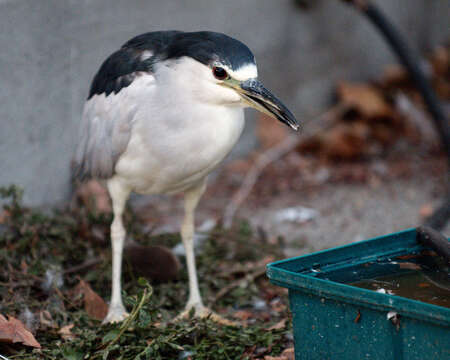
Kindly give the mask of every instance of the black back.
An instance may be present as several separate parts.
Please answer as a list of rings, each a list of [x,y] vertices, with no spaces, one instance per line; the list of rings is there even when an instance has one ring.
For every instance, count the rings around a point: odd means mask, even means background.
[[[250,63],[255,63],[254,57],[248,47],[239,41],[224,34],[206,31],[200,32],[160,31],[147,33],[134,37],[106,59],[95,76],[91,85],[88,99],[97,94],[106,94],[117,93],[122,89],[130,85],[137,76],[143,72],[152,73],[154,62],[186,56],[191,57],[204,64],[208,65],[217,60],[233,69],[237,69],[243,65]],[[142,55],[146,50],[151,51],[153,55],[149,58],[143,60]]]

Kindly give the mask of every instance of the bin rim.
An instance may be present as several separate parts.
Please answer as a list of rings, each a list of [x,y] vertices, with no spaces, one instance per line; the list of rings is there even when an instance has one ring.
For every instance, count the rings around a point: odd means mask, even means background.
[[[339,266],[339,264],[344,264],[346,260],[355,257],[348,254],[357,254],[365,251],[372,250],[372,254],[360,257],[358,261],[351,264],[355,265],[365,263],[381,256],[395,256],[419,251],[426,248],[416,243],[416,229],[408,229],[399,232],[312,253],[270,263],[266,267],[266,273],[271,282],[279,286],[315,295],[325,299],[332,299],[376,310],[397,312],[400,316],[404,316],[445,326],[450,328],[450,309],[445,307],[435,305],[395,295],[385,294],[313,276],[315,264],[327,267]],[[324,264],[320,264],[320,259],[328,261]],[[335,254],[338,254],[334,262],[332,260]]]

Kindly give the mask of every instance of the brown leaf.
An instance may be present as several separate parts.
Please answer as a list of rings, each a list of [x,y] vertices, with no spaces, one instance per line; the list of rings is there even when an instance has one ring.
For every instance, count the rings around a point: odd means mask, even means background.
[[[295,356],[294,349],[292,346],[292,348],[288,348],[283,351],[281,355],[281,356],[285,356],[287,359],[288,360],[295,360]]]
[[[448,75],[448,70],[450,66],[450,48],[448,47],[442,46],[438,46],[433,52],[433,53],[430,60],[433,66],[434,72],[439,75],[439,74],[443,74],[443,78],[447,73]]]
[[[21,268],[23,274],[27,274],[28,270],[28,265],[25,260],[26,259],[22,259],[20,264],[20,268]]]
[[[361,314],[359,310],[358,310],[357,314],[354,320],[354,323],[358,323],[359,322],[361,318]]]
[[[0,224],[5,224],[7,220],[10,215],[9,211],[5,210],[4,210],[0,212]]]
[[[278,298],[274,300],[270,303],[270,305],[271,309],[276,312],[278,312],[278,313],[286,310],[286,305]]]
[[[409,78],[408,73],[405,68],[401,65],[397,64],[391,64],[386,66],[383,72],[381,82],[386,87],[396,87],[403,86],[409,82]]]
[[[416,270],[420,270],[421,268],[418,264],[409,262],[400,262],[399,265],[400,269]]]
[[[275,356],[266,355],[265,357],[264,355],[264,360],[290,360],[285,356],[277,356],[273,357]]]
[[[433,206],[429,203],[427,203],[420,208],[419,213],[420,217],[423,219],[427,218],[433,214]]]
[[[338,85],[337,91],[338,95],[342,102],[350,108],[353,108],[359,112],[363,117],[379,117],[390,116],[392,113],[392,107],[387,103],[378,89],[371,85],[350,83],[343,82]]]
[[[287,318],[284,318],[277,323],[273,325],[266,329],[268,330],[268,331],[281,329],[285,328],[287,320]]]
[[[95,319],[99,320],[103,320],[106,315],[108,310],[108,306],[100,296],[93,291],[89,284],[82,280],[79,281],[81,282],[77,285],[75,293],[76,292],[83,295],[84,299],[84,307],[89,316]]]
[[[406,255],[401,255],[396,257],[396,259],[402,260],[406,260],[413,259],[417,258],[419,256],[416,254],[404,254]]]
[[[52,316],[48,310],[42,310],[44,311],[40,311],[39,315],[40,323],[45,327],[52,328],[56,328],[59,326],[57,326],[52,318]]]
[[[438,96],[448,101],[450,98],[450,79],[448,70],[450,67],[450,46],[440,46],[435,49],[430,59],[433,69],[434,76],[433,77],[433,84]]]
[[[71,332],[71,330],[74,326],[74,324],[68,324],[70,325],[63,326],[58,332],[64,340],[71,340],[75,339],[75,335]]]
[[[249,311],[245,310],[237,310],[233,315],[234,318],[245,321],[246,320],[247,320],[253,316],[253,313]]]
[[[103,213],[110,213],[112,210],[109,196],[106,188],[99,182],[95,180],[91,180],[87,182],[82,184],[77,190],[76,195],[78,199],[82,202],[84,206],[88,207],[92,212]]]
[[[428,283],[420,283],[417,285],[421,288],[424,288],[429,287],[432,285]]]
[[[366,153],[368,144],[367,142],[369,135],[369,130],[368,125],[361,122],[354,122],[356,123],[344,124],[346,123],[337,124],[324,135],[323,142],[324,146],[323,151],[328,158],[349,159],[355,159]]]
[[[41,345],[39,344],[31,333],[24,325],[21,321],[11,316],[8,316],[8,320],[0,314],[0,342],[13,343],[21,343],[24,345],[33,347],[37,348],[41,348]]]

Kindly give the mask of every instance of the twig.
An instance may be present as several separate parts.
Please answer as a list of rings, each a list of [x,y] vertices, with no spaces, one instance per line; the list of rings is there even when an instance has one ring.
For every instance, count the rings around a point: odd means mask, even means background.
[[[147,288],[144,289],[140,302],[136,306],[132,311],[130,315],[129,315],[121,326],[119,332],[116,337],[107,344],[106,348],[102,351],[104,359],[108,357],[109,349],[118,341],[125,331],[129,328],[130,324],[134,321],[143,305],[151,296],[153,292],[153,288],[152,290],[151,286],[149,291],[147,294]]]
[[[243,263],[237,264],[232,268],[221,272],[216,275],[219,277],[224,278],[228,278],[233,276],[234,275],[241,274],[250,273],[260,268],[265,266],[269,263],[274,261],[276,259],[272,256],[268,256],[257,262],[247,263]]]
[[[89,268],[102,262],[102,258],[98,257],[96,258],[94,258],[86,260],[85,262],[79,265],[74,266],[63,271],[65,272],[62,272],[66,275],[67,274],[75,273],[80,271]]]
[[[248,271],[248,268],[241,264],[237,264],[237,266],[231,269],[223,271],[217,274],[216,276],[222,278],[229,278],[233,276],[233,275],[245,273]]]
[[[263,266],[258,268],[252,273],[247,275],[243,278],[234,281],[229,284],[225,287],[220,290],[212,300],[210,304],[211,307],[214,304],[221,298],[229,292],[235,288],[239,287],[242,284],[246,282],[251,282],[258,278],[259,277],[265,274],[266,270],[266,266],[265,265]]]
[[[278,144],[261,153],[251,168],[247,173],[240,188],[234,193],[224,212],[223,221],[223,225],[226,229],[231,227],[235,214],[249,194],[262,172],[267,166],[281,158],[299,146],[305,137],[301,137],[294,135],[292,135]],[[345,106],[340,104],[333,107],[324,113],[318,116],[314,121],[311,120],[307,123],[311,125],[305,133],[312,136],[330,125],[328,124],[318,124],[319,120],[327,120],[329,124],[329,119],[333,118],[345,108]]]
[[[143,294],[139,303],[132,312],[121,327],[120,331],[116,337],[108,344],[108,347],[110,347],[116,343],[123,334],[128,328],[131,323],[137,316],[145,301],[150,297],[152,293],[152,288],[150,293],[148,295],[147,293],[147,289],[144,289]]]
[[[361,10],[361,11],[378,30],[382,35],[384,39],[391,47],[394,53],[407,70],[411,78],[421,95],[434,122],[436,129],[440,135],[443,147],[446,152],[448,161],[450,164],[450,128],[448,125],[448,119],[431,85],[420,66],[419,56],[409,47],[407,42],[397,29],[377,6],[369,0],[353,0],[349,1]],[[359,6],[362,2],[363,6]]]
[[[447,156],[448,165],[450,168],[450,128],[448,125],[448,117],[444,112],[438,99],[430,83],[419,65],[419,58],[413,50],[408,45],[405,39],[396,28],[379,8],[369,0],[342,0],[345,2],[352,4],[364,14],[371,23],[376,27],[395,54],[406,69],[413,82],[420,93],[434,122],[434,125],[440,136],[442,144]],[[438,209],[427,221],[427,225],[433,227],[438,230],[442,229],[450,219],[449,187],[447,187],[447,194],[445,199]]]

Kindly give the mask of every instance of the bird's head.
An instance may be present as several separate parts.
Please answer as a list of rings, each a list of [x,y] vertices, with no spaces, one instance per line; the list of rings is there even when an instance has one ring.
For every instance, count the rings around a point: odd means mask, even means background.
[[[165,61],[160,62],[159,72],[168,75],[165,80],[177,83],[172,88],[187,90],[194,96],[202,101],[231,106],[251,107],[276,119],[296,130],[299,128],[299,124],[289,109],[258,80],[257,68],[254,56],[247,46],[239,41],[220,33],[208,32],[193,32],[189,33],[179,32],[165,51]]]

